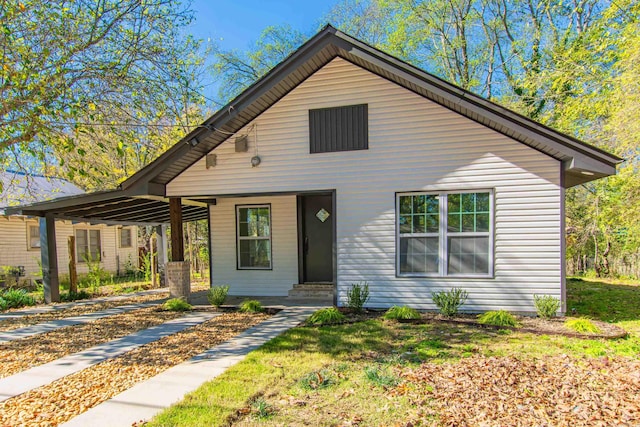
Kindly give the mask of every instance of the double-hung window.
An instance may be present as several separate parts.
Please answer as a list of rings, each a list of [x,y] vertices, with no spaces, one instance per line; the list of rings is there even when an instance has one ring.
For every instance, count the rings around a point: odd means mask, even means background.
[[[95,230],[79,229],[75,231],[76,243],[76,253],[78,262],[95,261],[101,261],[101,247],[100,230]]]
[[[28,248],[29,250],[40,249],[41,245],[40,244],[40,236],[39,225],[30,225],[32,224],[28,225]]]
[[[271,224],[270,205],[253,205],[251,206],[236,206],[237,228],[237,265],[238,269],[272,269],[271,234]]]
[[[418,276],[489,277],[493,275],[493,193],[489,191],[469,192],[403,193],[397,195],[397,271],[399,276]]]

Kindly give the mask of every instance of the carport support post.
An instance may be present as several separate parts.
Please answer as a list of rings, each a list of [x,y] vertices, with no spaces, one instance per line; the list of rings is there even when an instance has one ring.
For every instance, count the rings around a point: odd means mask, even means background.
[[[171,298],[183,298],[189,302],[190,296],[190,269],[189,262],[184,262],[184,249],[181,198],[169,198],[171,234],[171,261],[166,264],[165,272]]]
[[[55,219],[52,215],[48,214],[43,218],[39,218],[41,255],[41,259],[43,276],[44,298],[46,303],[60,302],[57,252],[55,230]]]

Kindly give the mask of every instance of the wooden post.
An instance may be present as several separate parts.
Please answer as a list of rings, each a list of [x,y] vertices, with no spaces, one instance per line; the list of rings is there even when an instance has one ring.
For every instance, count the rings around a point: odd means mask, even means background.
[[[192,231],[191,222],[187,222],[187,230],[188,248],[188,252],[190,264],[190,273],[191,277],[193,277],[195,269],[195,262],[193,254],[193,235]]]
[[[169,198],[170,210],[171,240],[171,261],[184,261],[184,251],[182,213],[181,198]]]
[[[157,240],[154,233],[152,233],[149,243],[150,249],[150,258],[151,280],[151,284],[152,288],[156,288],[158,284],[157,263]]]
[[[44,218],[40,218],[39,222],[40,232],[41,254],[41,259],[43,275],[44,297],[46,303],[56,302],[60,301],[59,287],[58,266],[57,252],[55,230],[55,218],[48,213]]]
[[[69,289],[70,293],[77,293],[77,276],[76,261],[75,240],[75,236],[71,235],[68,239],[68,244],[69,266],[69,273],[70,287]]]

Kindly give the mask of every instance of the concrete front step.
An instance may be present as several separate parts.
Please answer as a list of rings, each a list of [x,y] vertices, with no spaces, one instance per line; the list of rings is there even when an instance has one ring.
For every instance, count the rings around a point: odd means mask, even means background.
[[[294,290],[320,290],[333,291],[334,287],[334,283],[303,283],[299,284],[294,284],[293,287]]]

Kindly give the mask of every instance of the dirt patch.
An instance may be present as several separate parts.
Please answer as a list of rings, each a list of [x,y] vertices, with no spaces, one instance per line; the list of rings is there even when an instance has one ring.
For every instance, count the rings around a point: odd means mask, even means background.
[[[417,368],[404,370],[401,377],[406,381],[391,392],[395,395],[405,396],[415,401],[420,408],[417,415],[405,425],[468,426],[523,426],[546,425],[597,426],[625,426],[640,425],[640,362],[621,359],[574,359],[567,356],[555,356],[531,360],[521,360],[512,357],[496,358],[475,357],[462,360],[454,364],[424,364]]]
[[[128,335],[140,330],[161,324],[169,320],[184,316],[184,313],[164,311],[156,307],[151,307],[99,319],[90,323],[61,328],[44,334],[37,335],[23,339],[0,344],[0,379],[39,365],[50,362],[66,355],[74,353],[108,341]]]
[[[168,292],[157,294],[138,296],[117,300],[88,305],[79,305],[64,309],[57,310],[50,312],[31,315],[7,319],[0,321],[0,331],[8,331],[41,323],[56,320],[92,313],[124,305],[135,304],[168,298]]]
[[[140,382],[152,377],[167,369],[211,348],[216,345],[265,320],[269,316],[262,314],[225,313],[207,322],[143,346],[114,359],[99,364],[6,401],[0,404],[0,425],[23,426],[54,426],[63,423]]]

